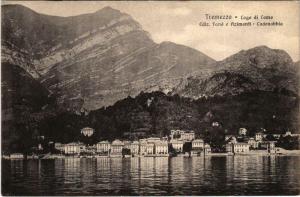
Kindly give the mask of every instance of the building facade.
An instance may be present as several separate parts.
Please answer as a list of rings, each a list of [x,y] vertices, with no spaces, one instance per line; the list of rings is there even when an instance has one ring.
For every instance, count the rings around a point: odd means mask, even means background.
[[[249,147],[250,147],[248,143],[236,143],[234,144],[233,145],[233,152],[236,153],[246,153],[250,151]]]
[[[94,133],[94,129],[93,129],[89,127],[84,127],[86,128],[81,129],[81,134],[88,137],[92,136]]]
[[[211,148],[209,144],[205,144],[204,147],[204,154],[210,154],[211,152]]]
[[[170,143],[175,151],[178,152],[182,152],[183,150],[183,144],[184,144],[182,140],[176,139],[172,139],[174,140],[170,140]]]
[[[259,145],[259,143],[253,138],[251,138],[248,140],[249,148],[257,149]]]
[[[242,136],[246,136],[247,134],[247,129],[245,128],[240,128],[238,134]]]
[[[168,155],[168,143],[165,141],[159,141],[161,142],[156,142],[155,145],[155,153],[157,156],[162,155]]]
[[[259,132],[255,134],[255,140],[258,141],[262,141],[263,139],[263,133]]]
[[[64,153],[67,154],[72,155],[76,154],[80,154],[81,152],[81,148],[79,143],[78,143],[72,142],[74,143],[69,143],[64,146]]]
[[[111,154],[122,154],[122,150],[124,146],[124,143],[121,141],[117,139],[113,141],[111,145]]]
[[[110,142],[106,141],[102,141],[98,143],[97,143],[96,147],[97,153],[109,153],[110,149],[111,149],[111,145]]]
[[[154,143],[147,143],[146,146],[147,148],[146,149],[147,155],[153,155],[154,153]]]
[[[133,141],[130,146],[131,154],[135,154],[133,155],[139,154],[139,142],[137,141]]]
[[[142,156],[147,154],[147,141],[142,139],[142,140],[139,141],[139,154]]]

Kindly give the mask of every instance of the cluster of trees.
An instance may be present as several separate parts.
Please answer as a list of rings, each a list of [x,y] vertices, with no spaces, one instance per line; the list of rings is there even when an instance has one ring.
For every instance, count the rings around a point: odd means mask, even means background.
[[[103,139],[111,140],[123,137],[124,132],[134,132],[143,129],[147,136],[164,136],[168,134],[171,129],[177,129],[194,130],[198,136],[201,136],[206,142],[210,144],[215,151],[221,151],[224,146],[224,142],[225,128],[228,134],[236,134],[237,130],[242,127],[249,128],[249,131],[257,131],[262,127],[275,132],[280,132],[287,128],[295,131],[298,127],[297,116],[299,112],[298,102],[298,98],[282,96],[271,92],[264,92],[258,91],[251,93],[246,93],[236,96],[202,98],[198,100],[194,100],[176,95],[170,96],[160,92],[142,93],[135,98],[129,97],[118,102],[112,106],[92,111],[88,114],[76,114],[70,111],[54,111],[51,116],[46,116],[39,120],[32,119],[31,124],[19,124],[17,129],[19,133],[11,144],[14,144],[14,150],[20,150],[24,151],[32,146],[32,134],[34,130],[38,130],[39,135],[43,135],[48,139],[55,142],[67,143],[74,141],[82,141],[88,144],[93,144]],[[83,138],[80,134],[80,130],[87,126],[94,128],[96,133],[90,138]],[[218,122],[219,126],[212,126],[212,122]],[[282,144],[289,140],[285,140]]]

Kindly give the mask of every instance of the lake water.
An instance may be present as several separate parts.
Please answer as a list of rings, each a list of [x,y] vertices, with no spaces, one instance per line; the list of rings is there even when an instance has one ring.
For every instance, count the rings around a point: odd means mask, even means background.
[[[300,156],[226,156],[215,157],[205,157],[184,158],[180,157],[168,158],[107,158],[87,159],[71,158],[51,160],[30,160],[26,161],[20,160],[2,160],[2,194],[5,195],[214,195],[296,195],[300,193]]]

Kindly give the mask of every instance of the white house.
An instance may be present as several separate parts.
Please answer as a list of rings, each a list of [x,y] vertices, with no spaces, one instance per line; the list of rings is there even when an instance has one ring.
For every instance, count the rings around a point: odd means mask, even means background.
[[[113,141],[111,145],[111,154],[122,154],[122,150],[124,146],[124,143],[121,141],[117,139]]]
[[[182,140],[178,139],[174,139],[170,140],[170,143],[176,152],[182,152],[183,150],[183,144],[184,144]]]
[[[146,145],[146,149],[147,155],[151,155],[154,154],[154,143],[147,143]]]
[[[81,147],[79,143],[72,142],[72,143],[65,144],[64,149],[64,153],[67,154],[80,154],[81,150]]]
[[[158,141],[160,142],[156,142],[155,145],[155,153],[157,156],[162,155],[167,155],[168,153],[168,143],[165,141]]]
[[[188,131],[190,132],[186,132],[182,133],[180,139],[184,141],[191,141],[195,139],[195,132],[193,131]]]
[[[248,141],[249,147],[254,148],[254,149],[258,148],[259,143],[253,138],[250,138]]]
[[[258,141],[262,141],[263,137],[263,133],[259,132],[255,134],[255,140]]]
[[[236,143],[234,144],[233,145],[233,152],[236,153],[246,153],[250,151],[249,148],[250,147],[248,143]]]
[[[97,153],[109,153],[110,149],[111,149],[111,145],[110,142],[106,141],[102,141],[98,143],[97,143],[96,147]]]
[[[204,153],[207,154],[211,153],[211,148],[209,144],[205,144],[204,147]]]
[[[146,155],[147,153],[147,141],[145,139],[141,139],[139,142],[139,154],[142,155]]]
[[[138,154],[139,152],[139,142],[137,141],[133,141],[130,146],[131,154]]]
[[[204,149],[204,141],[201,139],[196,139],[192,141],[192,149]]]
[[[94,133],[94,129],[88,127],[84,127],[86,128],[81,129],[81,134],[88,137],[92,136]]]
[[[239,135],[244,136],[248,135],[247,134],[247,129],[245,128],[240,128],[239,131]]]

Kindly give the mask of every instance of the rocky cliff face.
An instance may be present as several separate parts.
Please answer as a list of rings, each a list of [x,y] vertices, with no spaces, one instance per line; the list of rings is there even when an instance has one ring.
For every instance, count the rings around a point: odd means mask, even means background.
[[[299,93],[299,68],[296,63],[294,63],[289,55],[284,50],[271,49],[265,46],[260,46],[244,51],[244,50],[225,59],[216,63],[215,70],[209,75],[205,77],[201,75],[189,78],[185,83],[185,86],[178,87],[176,91],[182,95],[188,97],[198,98],[202,96],[227,95],[227,94],[234,95],[255,90],[268,91],[281,91],[290,93],[296,95]]]
[[[2,56],[3,61],[18,65],[27,71],[52,93],[56,95],[59,103],[69,109],[76,110],[85,109],[89,110],[113,104],[118,100],[125,98],[129,95],[134,96],[143,91],[162,90],[166,92],[171,91],[178,83],[182,79],[202,69],[211,70],[209,66],[214,60],[194,49],[168,42],[157,44],[153,42],[149,34],[143,30],[141,26],[128,15],[109,7],[104,8],[92,14],[69,17],[59,17],[42,15],[24,7],[16,5],[2,6],[2,25],[3,29]]]

